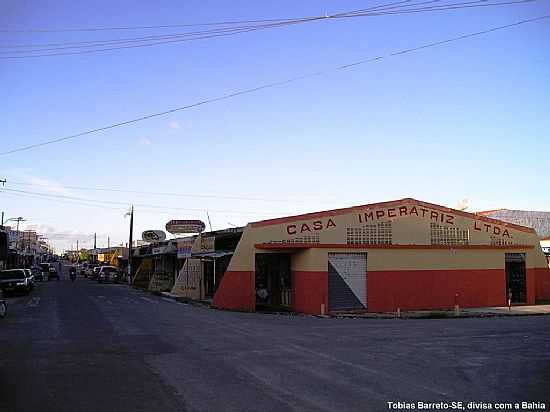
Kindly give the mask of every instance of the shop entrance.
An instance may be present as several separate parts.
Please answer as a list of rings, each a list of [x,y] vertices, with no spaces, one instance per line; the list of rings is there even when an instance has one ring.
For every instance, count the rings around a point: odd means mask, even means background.
[[[257,253],[255,256],[255,274],[256,304],[257,308],[272,309],[289,309],[292,303],[291,298],[292,287],[291,280],[291,257],[289,254],[269,253]]]
[[[328,258],[328,302],[330,311],[347,310],[365,310],[367,307],[367,253],[329,253]]]
[[[505,253],[505,260],[506,284],[506,296],[507,300],[510,292],[511,294],[511,303],[526,303],[527,299],[526,286],[526,272],[525,253]]]

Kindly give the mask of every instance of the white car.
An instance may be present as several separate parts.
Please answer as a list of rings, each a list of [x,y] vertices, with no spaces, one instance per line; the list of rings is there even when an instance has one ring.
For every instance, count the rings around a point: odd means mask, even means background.
[[[101,266],[98,275],[98,279],[97,279],[99,283],[108,282],[118,283],[120,277],[118,268],[113,266]]]

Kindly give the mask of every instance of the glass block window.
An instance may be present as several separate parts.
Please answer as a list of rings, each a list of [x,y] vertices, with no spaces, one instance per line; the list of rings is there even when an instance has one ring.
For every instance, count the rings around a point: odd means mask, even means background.
[[[392,222],[377,222],[379,223],[365,225],[358,227],[347,228],[347,244],[392,244]]]
[[[436,223],[430,223],[431,233],[431,245],[469,245],[469,229],[462,229],[455,227],[444,226]]]
[[[291,243],[289,244],[296,243],[310,243],[315,244],[320,242],[319,234],[313,234],[311,235],[307,235],[285,240],[276,240],[268,242],[270,243],[279,243],[286,244]]]
[[[495,236],[491,236],[490,239],[491,245],[494,246],[507,246],[512,245],[514,244],[512,240],[506,239],[504,239],[500,237]]]

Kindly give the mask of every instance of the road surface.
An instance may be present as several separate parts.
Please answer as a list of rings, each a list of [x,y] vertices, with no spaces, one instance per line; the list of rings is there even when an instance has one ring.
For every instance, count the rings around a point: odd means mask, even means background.
[[[65,274],[60,281],[38,283],[31,296],[11,297],[8,317],[0,321],[0,412],[44,411],[67,412],[109,411],[388,411],[387,401],[534,401],[550,403],[550,316],[479,319],[393,320],[335,319],[228,312],[182,304],[121,285],[102,285],[80,278],[72,284]]]

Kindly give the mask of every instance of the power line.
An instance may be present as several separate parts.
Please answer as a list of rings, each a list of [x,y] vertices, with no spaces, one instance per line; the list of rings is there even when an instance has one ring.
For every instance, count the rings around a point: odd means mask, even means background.
[[[61,29],[0,29],[0,32],[25,33],[46,33],[69,32],[87,32],[110,31],[135,30],[165,29],[170,28],[197,27],[220,26],[229,26],[253,24],[275,23],[321,18],[329,18],[332,16],[338,16],[344,14],[349,14],[378,8],[386,5],[378,5],[370,8],[337,13],[330,15],[283,18],[236,20],[214,22],[182,24],[160,25],[125,26],[106,27]],[[392,4],[398,4],[411,2],[413,0],[401,0]]]
[[[92,203],[90,204],[100,204],[128,206],[130,203],[136,206],[152,209],[185,211],[200,212],[205,212],[207,209],[199,209],[175,207],[147,204],[128,201],[101,200],[84,198],[74,196],[62,195],[58,195],[20,190],[4,188],[0,190],[2,192],[32,195],[36,197],[40,197]],[[255,215],[259,213],[252,211],[218,210],[214,209],[208,209],[210,211],[227,214],[248,215]],[[278,212],[261,210],[261,214],[270,214],[274,215],[289,214],[294,212],[288,211],[276,211]]]
[[[297,203],[305,203],[310,201],[294,199],[281,199],[238,196],[225,196],[206,194],[174,193],[176,192],[161,192],[137,190],[133,190],[114,188],[65,185],[60,186],[64,189],[89,191],[108,192],[150,195],[180,197],[208,199],[237,200],[253,201],[272,202]],[[41,187],[46,188],[60,188],[56,185],[41,184],[15,181],[10,179],[8,183],[12,185],[21,186]],[[315,203],[319,203],[319,200],[315,199]],[[322,202],[325,203],[334,203],[332,202]]]
[[[207,99],[187,105],[151,114],[101,127],[91,129],[75,134],[57,138],[38,143],[32,144],[1,152],[0,155],[4,155],[11,154],[65,141],[131,124],[185,110],[251,93],[292,83],[302,80],[319,76],[334,72],[348,69],[356,66],[374,62],[393,57],[414,52],[425,49],[466,39],[487,34],[533,22],[549,19],[550,15],[545,15],[529,19],[518,21],[513,23],[484,30],[470,33],[447,39],[397,51],[389,54],[361,60],[343,65],[334,67],[328,70],[313,72],[279,81],[274,82],[251,88],[242,90]]]
[[[62,43],[10,46],[1,46],[5,48],[19,48],[23,50],[8,50],[0,51],[0,54],[9,54],[0,57],[5,60],[36,58],[75,55],[105,52],[155,46],[224,37],[257,31],[317,21],[359,17],[367,17],[455,10],[477,7],[499,6],[528,3],[538,0],[513,0],[494,3],[488,3],[489,0],[477,0],[424,7],[414,9],[409,7],[438,2],[444,0],[432,0],[397,6],[393,3],[377,6],[372,8],[340,13],[329,16],[320,16],[297,19],[262,25],[222,28],[198,32],[192,32],[130,38],[75,42]]]

